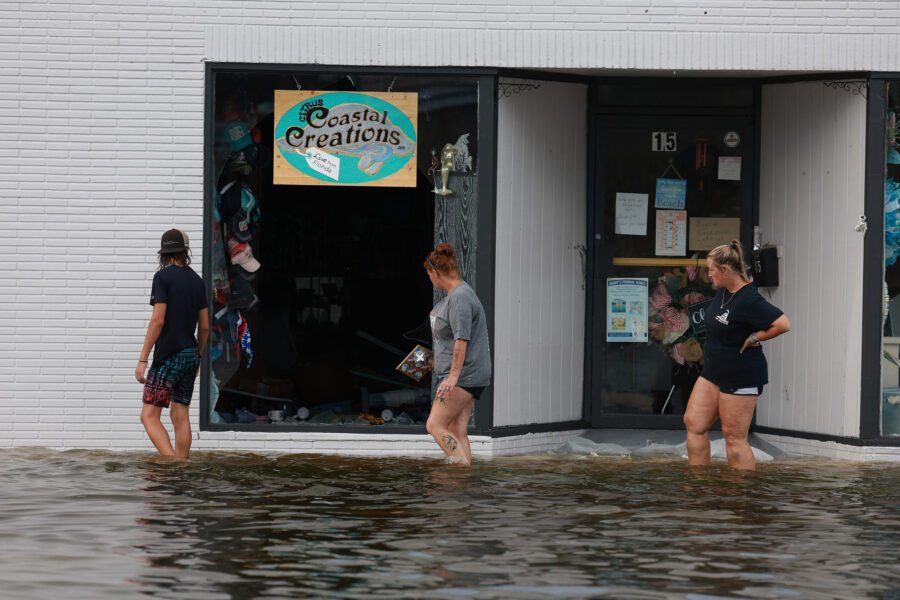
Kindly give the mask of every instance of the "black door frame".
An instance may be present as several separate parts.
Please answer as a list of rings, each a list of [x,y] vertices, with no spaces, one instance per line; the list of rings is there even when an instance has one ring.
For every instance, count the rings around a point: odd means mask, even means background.
[[[593,313],[595,304],[605,297],[604,286],[600,285],[608,275],[611,257],[604,255],[604,224],[602,211],[596,209],[604,191],[604,158],[600,142],[605,128],[625,124],[652,128],[659,123],[671,128],[671,123],[695,123],[701,126],[727,121],[726,128],[744,129],[743,171],[744,175],[743,202],[741,220],[741,241],[745,248],[751,248],[753,226],[757,224],[758,216],[757,178],[758,150],[757,120],[754,106],[743,109],[725,108],[700,111],[689,109],[672,111],[662,107],[648,107],[641,112],[629,107],[623,110],[607,109],[591,103],[588,150],[592,167],[589,172],[587,217],[588,279],[586,303],[587,321],[585,347],[585,394],[584,411],[585,419],[592,428],[663,429],[684,429],[683,416],[676,415],[600,414],[600,373],[595,373],[593,367],[596,351],[605,341],[605,319],[596,318]],[[759,95],[754,93],[754,102]]]

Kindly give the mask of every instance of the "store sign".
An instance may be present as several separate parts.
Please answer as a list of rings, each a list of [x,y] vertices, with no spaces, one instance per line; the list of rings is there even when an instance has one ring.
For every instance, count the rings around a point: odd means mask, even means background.
[[[695,334],[704,334],[706,330],[705,323],[706,309],[712,302],[712,298],[704,301],[687,306],[686,310],[689,317],[692,329]]]
[[[739,134],[735,131],[730,131],[725,134],[724,138],[724,142],[728,148],[733,148],[737,147],[740,143],[741,138]]]
[[[648,278],[607,278],[607,309],[606,342],[648,342],[648,298],[649,282]]]
[[[414,187],[416,182],[417,93],[372,93],[275,90],[275,125],[273,183],[292,185],[344,185]]]

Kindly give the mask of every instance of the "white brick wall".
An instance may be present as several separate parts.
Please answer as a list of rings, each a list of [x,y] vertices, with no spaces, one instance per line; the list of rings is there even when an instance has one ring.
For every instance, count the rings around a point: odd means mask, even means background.
[[[729,71],[784,71],[897,70],[900,43],[897,34],[900,17],[900,4],[893,0],[860,1],[768,0],[543,0],[465,0],[459,4],[429,0],[405,3],[379,2],[303,2],[287,12],[281,2],[265,2],[262,20],[247,28],[248,17],[239,11],[222,10],[206,29],[205,57],[213,60],[345,64],[505,66],[527,68],[610,69]]]
[[[148,447],[138,420],[140,388],[132,376],[149,313],[147,298],[160,232],[175,225],[187,229],[200,250],[202,209],[203,61],[291,62],[372,65],[470,65],[588,69],[804,70],[897,69],[900,7],[896,1],[840,2],[829,1],[631,0],[463,0],[461,4],[434,1],[394,2],[183,0],[55,0],[0,3],[0,208],[4,217],[0,246],[0,446],[38,444],[56,448],[91,447],[127,448]],[[299,449],[299,439],[202,434],[196,447]]]

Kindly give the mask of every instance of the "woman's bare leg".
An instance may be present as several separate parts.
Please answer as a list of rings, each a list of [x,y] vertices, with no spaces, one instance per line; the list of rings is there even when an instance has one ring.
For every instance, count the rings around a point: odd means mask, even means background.
[[[468,443],[467,437],[464,446],[457,437],[458,432],[453,430],[452,426],[454,422],[467,407],[471,410],[472,396],[467,392],[457,386],[453,388],[449,395],[442,398],[436,396],[432,404],[430,415],[426,424],[426,428],[447,456],[450,461],[469,465],[470,461],[466,454]]]
[[[467,464],[471,464],[472,455],[469,440],[467,433],[469,423],[474,403],[474,400],[470,394],[466,394],[469,396],[469,401],[463,409],[450,425],[450,430],[456,437],[464,451]]]
[[[683,419],[687,430],[686,443],[690,465],[710,465],[710,441],[707,433],[719,414],[719,387],[702,377],[699,377],[693,388]]]
[[[756,466],[755,458],[748,441],[748,434],[757,401],[758,396],[741,396],[725,394],[720,394],[719,409],[723,434],[726,444],[726,452],[729,464],[732,468],[744,470],[755,470]]]

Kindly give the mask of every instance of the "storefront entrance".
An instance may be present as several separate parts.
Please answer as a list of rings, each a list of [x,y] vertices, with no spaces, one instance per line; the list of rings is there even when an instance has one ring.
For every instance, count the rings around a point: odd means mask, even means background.
[[[590,410],[592,426],[679,428],[690,392],[702,368],[704,340],[701,309],[714,293],[706,272],[706,254],[711,248],[736,238],[741,240],[748,253],[752,244],[754,129],[750,110],[726,110],[718,116],[674,114],[670,116],[598,115],[595,133],[596,177],[593,198],[593,299],[588,310],[592,321]]]

